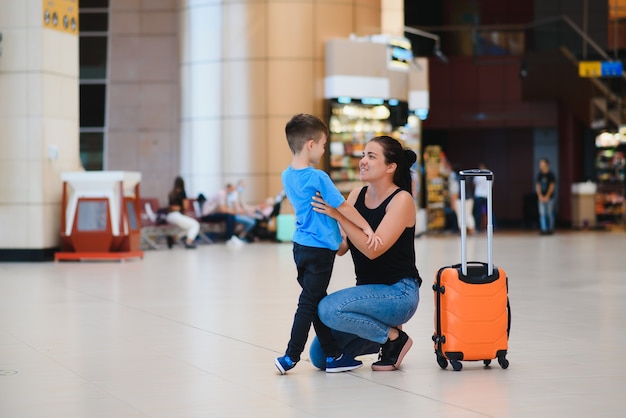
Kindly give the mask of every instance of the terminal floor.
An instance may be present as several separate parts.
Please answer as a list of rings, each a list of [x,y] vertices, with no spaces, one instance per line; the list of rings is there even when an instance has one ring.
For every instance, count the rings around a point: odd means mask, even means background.
[[[278,375],[273,359],[285,350],[299,292],[289,243],[255,243],[239,249],[220,244],[200,246],[197,250],[174,249],[146,252],[144,260],[120,262],[0,263],[0,418],[263,417],[623,417],[625,408],[626,374],[623,362],[626,344],[626,233],[565,232],[550,236],[527,233],[496,232],[493,260],[508,272],[513,315],[507,371],[493,362],[491,368],[484,368],[481,362],[466,362],[461,373],[438,367],[432,347],[433,317],[432,282],[438,267],[458,261],[460,248],[457,236],[426,236],[416,239],[417,263],[424,280],[418,312],[404,328],[415,342],[398,372],[373,372],[370,367],[376,356],[363,356],[364,367],[350,373],[328,374],[314,369],[307,357],[285,376]],[[338,258],[330,290],[346,287],[354,283],[350,258]],[[484,259],[485,236],[470,236],[468,251],[470,259]]]

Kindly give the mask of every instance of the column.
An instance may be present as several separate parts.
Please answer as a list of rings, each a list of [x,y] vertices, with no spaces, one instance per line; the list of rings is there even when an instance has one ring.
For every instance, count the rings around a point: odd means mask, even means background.
[[[558,198],[558,219],[567,226],[571,226],[572,215],[571,196],[572,198],[571,185],[582,180],[582,167],[583,131],[581,122],[576,119],[572,112],[559,103],[558,124],[559,131],[558,136],[558,142],[559,164],[557,175]]]
[[[0,57],[0,156],[0,227],[0,259],[9,261],[51,259],[53,251],[60,243],[60,230],[61,172],[80,170],[79,150],[78,40],[77,30],[69,24],[65,28],[63,16],[77,14],[77,4],[68,3],[71,10],[57,10],[57,20],[44,20],[44,2],[10,0],[0,2],[0,27],[3,34],[2,53]]]
[[[284,125],[295,113],[312,113],[323,118],[324,43],[333,37],[347,38],[352,33],[359,35],[381,33],[381,0],[280,0],[254,1],[184,0],[181,13],[181,173],[186,179],[189,193],[212,193],[226,183],[244,179],[247,184],[245,199],[250,202],[258,202],[276,194],[282,189],[280,174],[292,160],[284,134]]]
[[[225,140],[222,129],[222,120],[223,103],[222,99],[223,81],[222,54],[223,12],[222,2],[207,0],[201,1],[183,0],[180,11],[180,104],[181,108],[180,131],[180,173],[186,181],[187,192],[191,197],[201,192],[206,194],[216,191],[222,184],[222,167],[223,155],[222,144]]]

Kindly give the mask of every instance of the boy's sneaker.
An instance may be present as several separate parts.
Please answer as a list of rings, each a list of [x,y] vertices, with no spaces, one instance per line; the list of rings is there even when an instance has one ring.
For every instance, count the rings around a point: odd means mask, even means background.
[[[283,376],[288,370],[289,370],[293,368],[297,363],[298,362],[293,362],[291,358],[286,355],[275,359],[275,364],[278,369]]]
[[[338,357],[328,357],[326,361],[326,367],[325,371],[328,373],[334,373],[348,371],[356,369],[362,366],[363,363],[360,361],[349,357],[343,354]]]

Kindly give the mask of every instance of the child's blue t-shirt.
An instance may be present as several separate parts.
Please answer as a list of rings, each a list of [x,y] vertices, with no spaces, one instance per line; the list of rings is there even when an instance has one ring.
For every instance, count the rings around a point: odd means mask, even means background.
[[[296,217],[296,227],[292,241],[305,246],[338,250],[342,240],[337,221],[326,215],[314,211],[311,204],[313,196],[319,192],[327,204],[334,208],[339,207],[345,200],[343,196],[334,185],[328,174],[321,170],[310,167],[302,169],[293,169],[290,165],[282,174],[282,181],[287,197],[294,208]]]

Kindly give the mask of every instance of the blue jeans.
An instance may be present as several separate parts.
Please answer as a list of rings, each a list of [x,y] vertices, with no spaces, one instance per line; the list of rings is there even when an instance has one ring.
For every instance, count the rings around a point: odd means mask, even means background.
[[[318,314],[318,304],[327,294],[327,288],[330,281],[336,255],[336,251],[322,248],[309,247],[294,243],[293,248],[294,259],[298,273],[297,280],[302,288],[292,327],[291,336],[286,353],[293,361],[299,361],[307,340],[311,324],[313,326],[318,337],[322,348],[326,355],[334,357],[338,354],[338,348],[330,329],[320,321]]]
[[[237,223],[241,223],[244,227],[244,232],[246,236],[252,229],[253,229],[256,224],[256,219],[250,216],[237,214],[235,215],[234,215],[236,224]]]
[[[419,301],[419,285],[417,279],[411,278],[404,278],[392,285],[376,284],[366,284],[340,290],[329,295],[320,302],[318,307],[319,317],[322,322],[334,330],[356,335],[361,338],[381,344],[387,341],[390,328],[406,323],[415,314]]]
[[[221,222],[225,222],[225,239],[230,239],[234,235],[235,227],[235,216],[231,214],[227,213],[210,213],[212,214],[205,215],[200,218],[200,222],[210,223]]]
[[[486,213],[487,198],[483,197],[475,196],[473,204],[473,218],[474,216],[476,230],[477,232],[482,230],[482,216],[483,212]]]
[[[538,201],[539,218],[541,231],[546,232],[550,232],[554,230],[554,213],[553,209],[554,203],[554,199],[551,199],[547,202]]]

